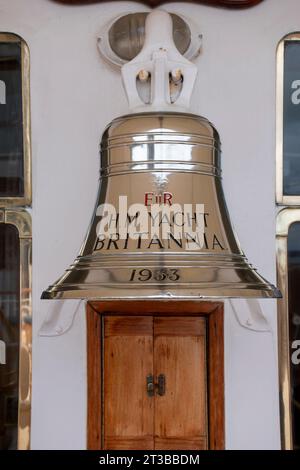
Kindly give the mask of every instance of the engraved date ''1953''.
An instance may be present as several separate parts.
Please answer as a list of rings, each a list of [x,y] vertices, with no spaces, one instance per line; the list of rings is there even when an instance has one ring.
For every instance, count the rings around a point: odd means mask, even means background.
[[[159,269],[152,270],[145,268],[139,270],[134,268],[131,273],[130,282],[137,281],[144,282],[151,281],[156,281],[160,282],[167,281],[175,282],[180,280],[180,274],[178,269],[165,269],[167,268]]]

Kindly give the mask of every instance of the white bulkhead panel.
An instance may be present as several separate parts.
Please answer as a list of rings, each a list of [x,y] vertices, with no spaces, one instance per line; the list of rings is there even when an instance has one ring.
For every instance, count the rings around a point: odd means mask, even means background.
[[[96,4],[77,8],[39,0],[0,0],[0,30],[17,33],[26,41],[30,49],[33,180],[33,342],[32,449],[81,449],[86,447],[86,337],[84,303],[65,301],[63,307],[72,327],[58,321],[58,327],[66,330],[64,334],[57,333],[52,337],[38,334],[51,309],[60,309],[54,301],[39,300],[41,293],[51,280],[56,279],[75,258],[89,222],[97,191],[99,168],[98,145],[103,128],[114,118],[129,111],[122,87],[120,74],[99,58],[96,39],[101,27],[118,14],[137,11],[137,3],[129,2]],[[242,246],[251,262],[275,284],[275,46],[286,33],[300,29],[300,6],[298,0],[267,0],[258,6],[244,11],[232,11],[185,3],[167,4],[166,9],[195,19],[203,35],[203,49],[196,61],[199,70],[190,111],[203,115],[214,123],[220,134],[223,146],[222,162],[226,200]],[[276,300],[260,301],[261,317],[256,310],[250,316],[246,305],[225,304],[225,342],[226,448],[231,449],[279,449],[280,443],[277,366]],[[146,7],[141,3],[138,7],[142,12]]]

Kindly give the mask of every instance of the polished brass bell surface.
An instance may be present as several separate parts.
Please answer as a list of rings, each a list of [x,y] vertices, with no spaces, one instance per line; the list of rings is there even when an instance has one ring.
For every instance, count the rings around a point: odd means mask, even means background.
[[[280,292],[257,273],[245,257],[233,232],[225,202],[221,180],[220,153],[220,141],[217,131],[206,119],[191,114],[159,112],[128,115],[114,120],[104,132],[101,144],[101,175],[99,192],[93,217],[83,246],[75,261],[60,279],[43,293],[42,298],[135,299],[192,299],[238,297],[280,297]]]

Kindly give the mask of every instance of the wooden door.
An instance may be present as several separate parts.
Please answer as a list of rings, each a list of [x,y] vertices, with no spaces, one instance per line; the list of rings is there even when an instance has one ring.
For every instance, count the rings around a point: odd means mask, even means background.
[[[104,316],[103,369],[103,448],[108,449],[207,449],[207,397],[206,388],[207,378],[206,355],[206,320],[201,317],[148,316]],[[165,391],[161,396],[157,391],[151,397],[147,392],[147,376],[153,376],[155,382],[161,373],[165,378]]]
[[[153,317],[115,316],[104,317],[104,401],[103,405],[104,411],[104,449],[153,449],[153,416],[154,404],[152,399],[146,394],[146,376],[153,373]]]
[[[204,318],[198,317],[154,317],[154,374],[157,378],[162,372],[166,378],[166,391],[163,396],[155,395],[155,449],[207,449],[207,431],[206,380],[206,322]]]

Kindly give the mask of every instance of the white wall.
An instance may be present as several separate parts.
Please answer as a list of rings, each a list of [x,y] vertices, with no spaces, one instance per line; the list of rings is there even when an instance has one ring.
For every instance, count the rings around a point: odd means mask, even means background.
[[[78,313],[73,326],[65,335],[53,338],[39,337],[38,332],[47,312],[56,305],[39,299],[41,291],[55,280],[75,258],[87,228],[96,196],[99,169],[98,144],[102,130],[111,119],[128,111],[119,73],[100,60],[96,47],[96,38],[101,26],[117,14],[146,9],[143,5],[130,2],[116,2],[80,7],[62,6],[47,0],[0,0],[0,30],[18,33],[28,42],[31,55],[31,100],[33,167],[33,312],[34,319],[32,449],[85,449],[86,433],[86,350],[84,308]],[[192,4],[180,3],[168,4],[167,9],[192,17],[204,36],[203,52],[197,61],[199,72],[191,112],[204,115],[215,124],[222,138],[224,182],[226,198],[235,227],[247,256],[265,277],[275,283],[275,47],[281,37],[289,32],[300,29],[300,4],[298,0],[265,0],[260,6],[244,11],[228,11]],[[279,447],[278,397],[276,353],[276,305],[274,301],[265,301],[260,303],[274,332],[259,333],[247,330],[238,323],[227,302],[225,312],[226,346],[226,447],[232,449],[275,449]],[[72,302],[64,306],[67,310],[74,308]]]

